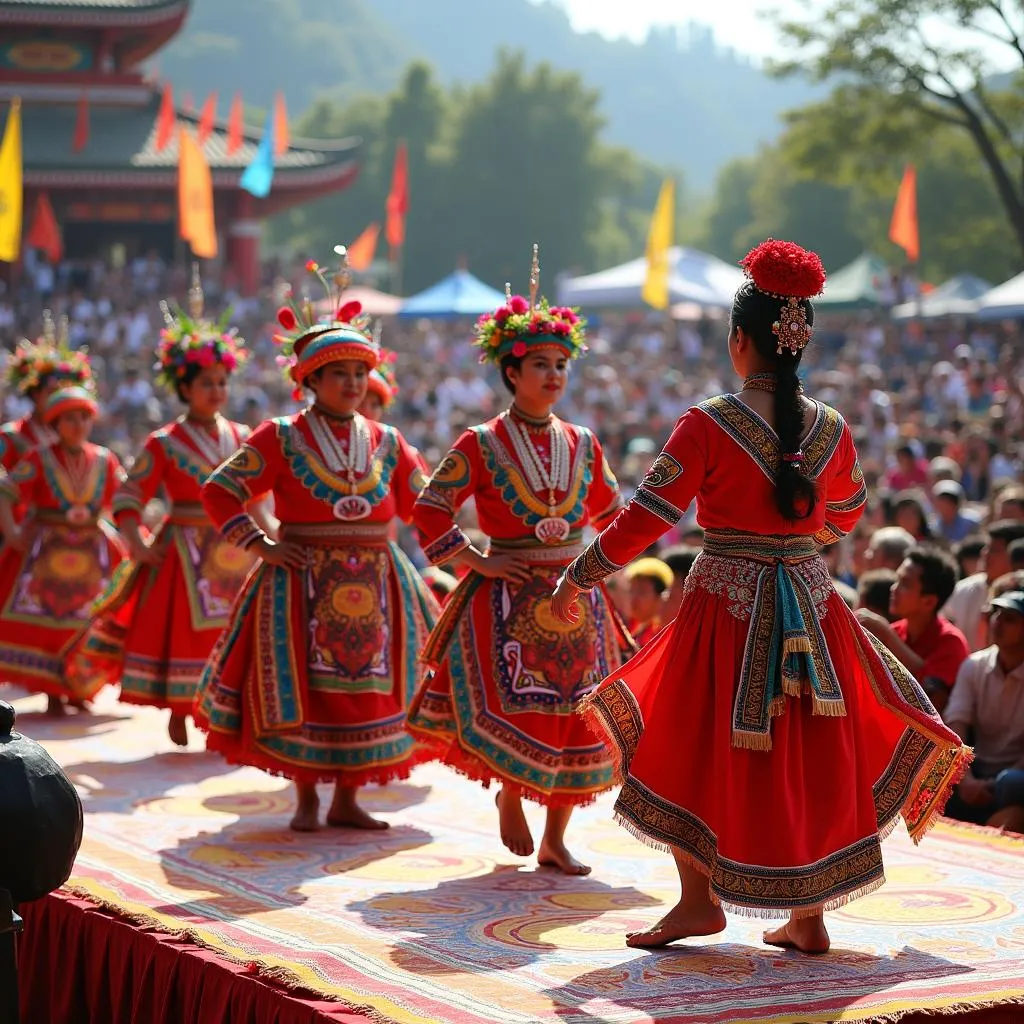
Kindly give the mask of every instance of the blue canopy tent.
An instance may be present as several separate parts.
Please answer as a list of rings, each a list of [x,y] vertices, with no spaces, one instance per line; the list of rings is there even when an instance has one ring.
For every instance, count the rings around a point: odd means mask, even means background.
[[[946,317],[967,316],[973,314],[978,306],[978,300],[992,290],[992,285],[975,275],[964,273],[954,277],[919,298],[905,302],[893,308],[892,318],[899,321],[913,319],[932,320]]]
[[[427,289],[404,300],[398,312],[400,318],[454,318],[475,316],[492,311],[504,303],[504,294],[490,287],[462,268]]]

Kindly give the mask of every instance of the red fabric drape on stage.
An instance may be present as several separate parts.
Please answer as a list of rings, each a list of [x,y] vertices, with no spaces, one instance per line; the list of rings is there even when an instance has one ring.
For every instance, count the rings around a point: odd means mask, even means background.
[[[368,1018],[336,1002],[309,998],[248,972],[246,966],[229,962],[217,953],[149,927],[136,925],[89,901],[57,893],[18,909],[26,924],[19,942],[19,978],[22,1024],[278,1024],[367,1024]]]

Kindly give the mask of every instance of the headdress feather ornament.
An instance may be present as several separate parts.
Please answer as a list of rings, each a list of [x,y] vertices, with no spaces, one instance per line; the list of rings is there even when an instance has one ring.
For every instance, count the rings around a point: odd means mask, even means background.
[[[351,280],[346,247],[340,244],[333,247],[340,260],[339,269],[329,278],[325,269],[311,259],[305,263],[306,271],[316,277],[325,290],[334,315],[318,320],[312,302],[306,293],[298,303],[289,293],[289,301],[277,310],[277,321],[283,333],[275,334],[274,341],[281,349],[276,361],[297,386],[293,396],[300,400],[302,396],[301,385],[310,374],[328,363],[348,359],[363,360],[372,371],[378,364],[380,356],[379,339],[370,334],[368,316],[364,315],[359,301],[342,302],[343,294]]]
[[[822,293],[826,278],[825,270],[817,254],[792,242],[768,239],[749,252],[740,265],[757,290],[783,302],[779,318],[771,327],[777,341],[777,355],[787,351],[795,357],[809,342],[812,332],[803,303]]]
[[[37,388],[47,379],[55,378],[69,385],[94,389],[94,384],[87,349],[72,350],[68,343],[68,318],[63,315],[57,323],[49,310],[44,310],[42,335],[34,342],[25,339],[17,345],[14,352],[7,358],[6,375],[8,383],[21,394],[28,394]]]
[[[171,393],[175,392],[179,381],[187,375],[190,366],[206,367],[221,363],[231,373],[248,358],[248,354],[244,347],[244,340],[228,327],[232,311],[228,309],[216,323],[203,318],[204,298],[197,264],[193,264],[192,278],[188,296],[188,313],[172,308],[167,301],[161,301],[160,306],[165,324],[161,332],[154,367],[157,380]]]
[[[481,350],[480,361],[498,364],[504,356],[523,357],[531,349],[554,347],[561,349],[570,358],[575,358],[587,350],[585,342],[586,321],[580,316],[576,308],[550,306],[545,297],[538,298],[540,278],[539,247],[534,244],[529,281],[529,298],[512,294],[510,285],[506,283],[506,302],[494,312],[485,314],[479,318],[474,328],[475,343]]]

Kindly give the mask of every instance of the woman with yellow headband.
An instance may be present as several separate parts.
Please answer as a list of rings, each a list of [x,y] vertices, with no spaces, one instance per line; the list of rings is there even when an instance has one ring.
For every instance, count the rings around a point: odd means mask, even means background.
[[[478,320],[476,338],[484,361],[496,365],[512,400],[507,412],[464,433],[436,470],[416,505],[414,517],[431,564],[463,563],[470,571],[450,597],[423,657],[437,671],[419,692],[410,713],[410,727],[448,766],[486,785],[496,781],[501,840],[517,856],[531,856],[535,845],[521,805],[524,798],[547,807],[546,827],[537,851],[538,861],[577,876],[591,871],[566,849],[565,833],[573,807],[589,803],[614,784],[611,751],[574,714],[574,704],[617,667],[633,645],[600,587],[589,597],[579,622],[566,628],[550,612],[550,593],[557,577],[581,550],[583,527],[607,522],[621,506],[619,487],[592,432],[560,420],[551,411],[566,388],[570,361],[584,350],[584,324],[574,311],[537,301],[538,268],[535,254],[530,298],[509,295],[505,305]],[[478,551],[457,523],[459,507],[474,498],[481,530],[491,538],[489,552]]]
[[[309,302],[279,309],[281,357],[299,396],[312,393],[312,405],[296,415],[263,422],[234,456],[211,475],[202,489],[205,509],[226,540],[255,554],[261,560],[247,581],[201,679],[194,712],[197,724],[208,733],[208,746],[233,763],[249,764],[294,780],[299,803],[290,827],[301,832],[319,828],[318,781],[336,783],[327,825],[371,829],[388,827],[361,808],[356,799],[359,787],[407,777],[421,755],[405,728],[405,709],[422,675],[418,658],[434,620],[436,605],[414,569],[387,537],[392,518],[409,519],[423,480],[416,454],[398,431],[357,414],[380,354],[354,302],[342,305],[329,323],[315,323]],[[253,501],[271,491],[281,523],[278,540],[270,540],[246,509]],[[307,266],[331,292],[327,278],[315,263]],[[344,271],[334,281],[343,286]]]
[[[113,502],[114,519],[125,538],[131,557],[93,609],[93,622],[68,659],[68,674],[83,686],[120,682],[122,702],[169,709],[169,738],[180,747],[188,745],[187,722],[200,675],[216,640],[226,625],[232,604],[255,560],[252,555],[223,541],[203,509],[199,490],[210,473],[238,449],[250,430],[225,418],[221,412],[228,400],[229,378],[246,357],[243,340],[227,327],[226,318],[217,324],[202,317],[203,294],[196,274],[189,292],[189,313],[162,305],[165,321],[154,367],[158,381],[185,406],[185,413],[149,436]],[[168,516],[150,540],[142,538],[142,519],[146,506],[160,492],[168,502]]]
[[[106,587],[124,552],[116,532],[101,516],[109,515],[112,499],[123,475],[115,453],[87,441],[99,410],[90,391],[78,386],[55,390],[47,400],[43,414],[44,424],[55,432],[56,442],[30,451],[0,484],[0,525],[7,543],[0,559],[0,679],[49,695],[49,713],[63,714],[65,700],[81,707],[100,687],[77,689],[67,680],[63,666],[68,648],[86,627],[93,602]],[[21,504],[31,509],[23,525],[16,523],[15,508]]]

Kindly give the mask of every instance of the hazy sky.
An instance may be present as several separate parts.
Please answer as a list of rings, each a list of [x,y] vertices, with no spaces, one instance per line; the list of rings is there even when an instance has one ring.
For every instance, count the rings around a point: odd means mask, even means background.
[[[579,30],[594,30],[606,35],[642,39],[652,24],[685,24],[691,21],[703,22],[713,28],[717,41],[744,53],[760,57],[778,54],[778,42],[769,20],[759,16],[760,12],[776,9],[788,14],[800,14],[802,6],[794,0],[709,0],[699,3],[688,0],[559,0],[569,13],[575,28]]]

